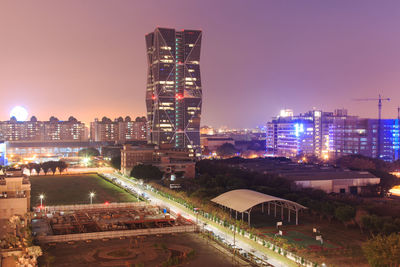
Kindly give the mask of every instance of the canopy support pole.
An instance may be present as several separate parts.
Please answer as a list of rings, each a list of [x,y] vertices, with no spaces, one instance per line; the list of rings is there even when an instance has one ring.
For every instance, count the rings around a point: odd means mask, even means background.
[[[262,203],[262,213],[264,213],[264,203]]]
[[[268,202],[268,215],[270,215],[270,202]]]

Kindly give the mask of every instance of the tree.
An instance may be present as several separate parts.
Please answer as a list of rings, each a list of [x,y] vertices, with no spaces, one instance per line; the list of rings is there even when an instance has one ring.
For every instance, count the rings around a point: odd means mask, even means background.
[[[78,154],[79,157],[96,157],[100,155],[100,153],[96,148],[90,147],[88,148],[84,148],[79,151]]]
[[[343,205],[345,206],[340,206],[335,209],[335,216],[338,220],[342,221],[347,227],[346,223],[348,222],[355,217],[356,212],[355,208],[352,207],[348,205]]]
[[[139,179],[150,180],[159,180],[162,178],[163,174],[157,167],[150,165],[139,164],[135,166],[134,166],[131,172],[131,177],[134,177]]]
[[[112,161],[110,162],[112,167],[119,170],[121,169],[121,155],[119,155],[114,157],[110,160]]]
[[[48,163],[49,167],[53,174],[54,176],[56,171],[58,166],[58,162],[54,161],[49,161]]]
[[[224,144],[218,147],[216,153],[217,151],[217,155],[221,157],[230,157],[235,155],[237,151],[234,145],[230,143],[224,143]]]
[[[41,169],[41,165],[37,163],[34,163],[34,168],[36,172],[37,175],[39,175]]]
[[[44,162],[40,164],[43,171],[46,176],[50,168],[51,163],[47,162]]]
[[[400,179],[393,175],[384,171],[376,170],[371,170],[371,173],[377,177],[378,177],[381,179],[379,184],[380,192],[381,196],[384,196],[392,187],[400,184]]]
[[[365,243],[362,247],[364,254],[368,261],[371,266],[376,267],[387,266],[391,267],[395,267],[400,266],[400,233],[393,233],[388,236],[380,235],[376,236]]]
[[[340,158],[336,161],[336,164],[342,167],[351,169],[356,170],[369,170],[376,169],[376,165],[374,161],[374,159],[370,158],[360,155],[348,155]]]
[[[59,162],[58,160],[58,167],[60,174],[65,170],[68,166],[66,162],[60,160]]]

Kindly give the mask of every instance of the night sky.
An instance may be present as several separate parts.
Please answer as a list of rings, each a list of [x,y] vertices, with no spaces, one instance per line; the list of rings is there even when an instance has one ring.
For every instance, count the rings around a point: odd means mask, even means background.
[[[397,107],[400,103],[400,1],[337,1],[269,1],[265,0],[259,1],[123,1],[118,0],[30,1],[1,0],[0,8],[0,120],[8,119],[11,108],[17,104],[27,108],[30,115],[35,115],[41,120],[46,120],[52,115],[66,120],[70,114],[87,123],[105,115],[109,117],[145,115],[145,93],[147,66],[144,35],[158,26],[182,29],[203,29],[201,68],[203,91],[202,125],[238,127],[253,127],[263,124],[283,108],[292,108],[296,114],[315,108],[331,111],[336,108],[347,108],[351,114],[357,114],[364,117],[377,117],[377,106],[376,102],[353,102],[353,98],[377,97],[379,92],[393,100],[384,104],[383,117],[397,117]]]

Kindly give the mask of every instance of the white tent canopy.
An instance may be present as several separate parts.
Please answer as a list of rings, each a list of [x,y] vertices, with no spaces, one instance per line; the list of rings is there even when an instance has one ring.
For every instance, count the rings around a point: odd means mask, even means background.
[[[283,208],[288,208],[288,221],[290,221],[290,211],[296,212],[296,226],[298,223],[298,210],[307,208],[295,202],[280,198],[264,194],[256,191],[245,189],[239,189],[226,192],[212,199],[211,201],[220,205],[236,211],[242,213],[242,220],[243,218],[243,213],[247,213],[248,217],[249,225],[250,223],[250,213],[252,208],[257,205],[262,204],[262,212],[264,212],[264,203],[268,203],[268,214],[270,214],[271,204],[273,204],[275,208],[275,218],[277,205],[281,207],[281,216],[283,220]]]

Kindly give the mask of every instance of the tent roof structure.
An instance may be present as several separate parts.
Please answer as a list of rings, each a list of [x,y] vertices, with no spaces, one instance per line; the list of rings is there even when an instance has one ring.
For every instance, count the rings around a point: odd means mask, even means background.
[[[269,202],[273,202],[291,210],[297,211],[301,209],[307,209],[306,207],[295,202],[288,200],[272,196],[255,191],[246,189],[239,189],[226,192],[210,200],[213,202],[239,212],[243,212],[250,211],[253,207],[263,203]]]

